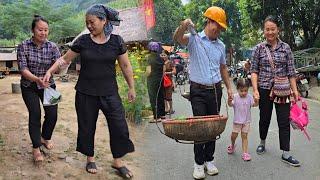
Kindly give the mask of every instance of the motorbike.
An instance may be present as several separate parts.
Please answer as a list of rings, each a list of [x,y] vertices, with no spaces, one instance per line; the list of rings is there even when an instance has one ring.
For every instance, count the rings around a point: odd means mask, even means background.
[[[177,73],[176,77],[175,81],[176,80],[177,85],[183,85],[187,83],[189,79],[188,64],[189,63],[185,63],[183,64],[178,64],[176,65],[176,69],[178,73]],[[180,69],[179,72],[178,71],[178,69]],[[177,67],[179,66],[180,68]]]
[[[251,84],[251,74],[247,72],[246,72],[243,70],[238,70],[236,73],[235,77],[233,78],[233,82],[236,87],[237,83],[237,82],[239,78],[244,78],[248,80],[249,84],[249,86],[253,86]]]
[[[297,88],[299,92],[302,97],[307,98],[308,96],[308,91],[310,88],[309,83],[307,79],[303,73],[297,73],[296,78],[296,80]]]

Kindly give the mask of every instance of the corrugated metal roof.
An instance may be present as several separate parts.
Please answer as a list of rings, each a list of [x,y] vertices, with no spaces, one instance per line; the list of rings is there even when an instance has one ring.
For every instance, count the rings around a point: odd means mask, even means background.
[[[136,8],[125,9],[119,11],[119,16],[122,20],[120,24],[120,26],[114,26],[113,34],[117,34],[121,36],[124,40],[125,42],[134,41],[140,41],[147,40],[147,32],[143,13],[140,8],[136,7]],[[79,37],[84,34],[88,34],[90,33],[88,29],[86,29],[83,31],[77,36],[73,39],[71,43],[67,43],[67,45],[72,45],[73,42]]]
[[[144,15],[141,9],[137,8],[130,8],[132,9],[127,9],[119,11],[119,14],[120,18],[124,21],[121,21],[120,26],[114,26],[114,30],[113,33],[122,36],[125,42],[132,41],[138,41],[147,40],[147,32],[145,22]]]
[[[17,53],[0,53],[0,61],[13,61],[17,60]]]

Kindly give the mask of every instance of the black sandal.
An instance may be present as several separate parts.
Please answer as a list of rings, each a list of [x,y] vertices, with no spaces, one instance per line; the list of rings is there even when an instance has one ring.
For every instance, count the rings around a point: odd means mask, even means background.
[[[96,174],[98,172],[94,172],[88,170],[97,170],[97,166],[96,166],[95,162],[87,162],[86,166],[86,170],[87,172],[92,174]]]
[[[120,176],[125,179],[130,179],[134,176],[130,174],[131,171],[129,169],[128,170],[126,166],[119,167],[111,166],[113,168],[117,170],[119,176]]]

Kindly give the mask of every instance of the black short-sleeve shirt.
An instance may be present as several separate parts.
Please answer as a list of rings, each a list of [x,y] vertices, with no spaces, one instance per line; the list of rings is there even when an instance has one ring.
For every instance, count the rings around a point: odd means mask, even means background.
[[[125,44],[121,36],[112,34],[111,33],[110,38],[105,44],[97,44],[91,39],[90,34],[84,34],[77,39],[72,46],[71,50],[77,53],[80,53],[81,63],[81,67],[79,77],[75,89],[85,94],[96,96],[101,96],[112,95],[118,92],[118,88],[116,80],[116,76],[115,63],[119,55],[126,53],[127,49]]]
[[[152,66],[151,67],[151,72],[148,78],[151,80],[156,81],[158,81],[162,79],[163,74],[163,70],[164,62],[163,60],[158,53],[151,52],[147,58],[148,65]]]

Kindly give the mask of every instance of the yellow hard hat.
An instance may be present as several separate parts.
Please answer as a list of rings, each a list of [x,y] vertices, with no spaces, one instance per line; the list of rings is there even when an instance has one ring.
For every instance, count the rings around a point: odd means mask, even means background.
[[[207,9],[203,15],[208,18],[216,22],[222,27],[225,29],[227,29],[226,15],[224,10],[221,8],[216,6],[212,6]]]

